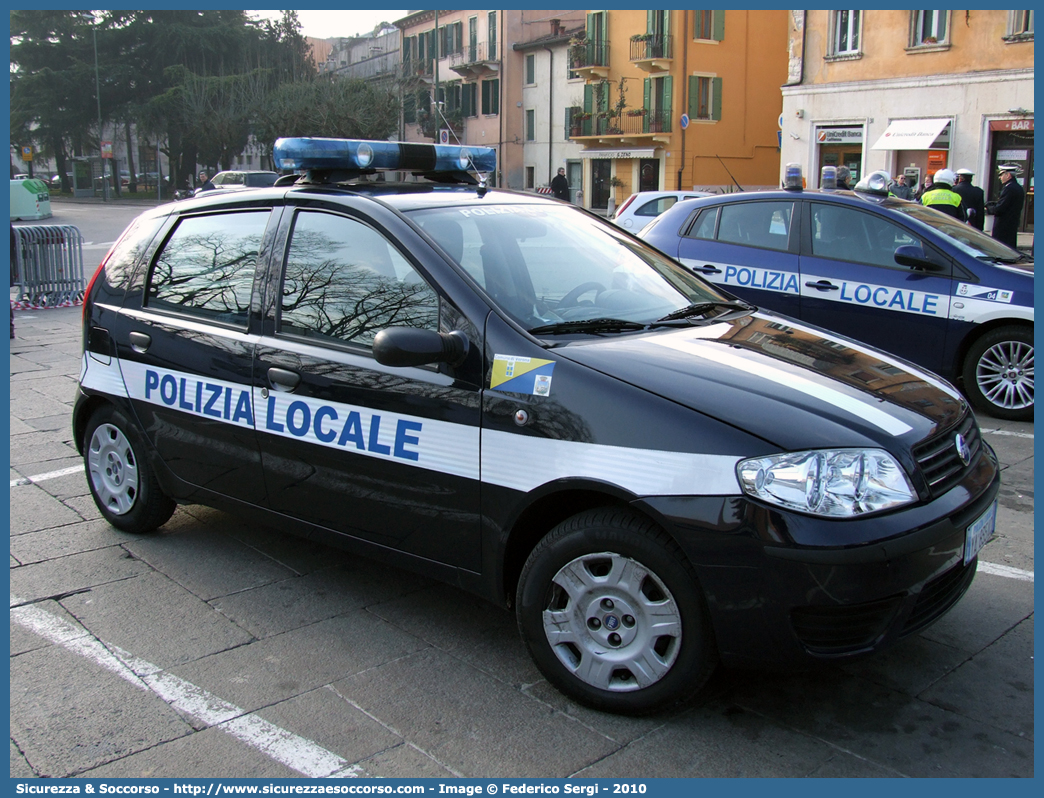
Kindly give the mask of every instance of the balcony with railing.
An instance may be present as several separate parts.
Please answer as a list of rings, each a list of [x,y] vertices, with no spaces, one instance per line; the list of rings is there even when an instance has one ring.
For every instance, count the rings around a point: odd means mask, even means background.
[[[596,42],[584,39],[571,42],[569,49],[569,56],[570,68],[585,79],[596,79],[609,78],[609,41],[600,41]]]
[[[670,35],[658,34],[638,34],[631,37],[630,46],[630,61],[639,69],[651,73],[669,72],[673,58],[673,39]]]
[[[500,67],[497,57],[498,48],[495,42],[491,46],[486,42],[478,42],[471,44],[465,44],[460,52],[449,54],[449,68],[456,73],[466,78],[478,78],[499,71]]]
[[[586,113],[579,107],[573,107],[567,115],[566,137],[573,139],[596,139],[602,142],[623,144],[650,141],[669,140],[662,135],[671,132],[671,116],[669,111],[647,111],[641,108],[625,109],[622,115],[612,115],[608,112]]]

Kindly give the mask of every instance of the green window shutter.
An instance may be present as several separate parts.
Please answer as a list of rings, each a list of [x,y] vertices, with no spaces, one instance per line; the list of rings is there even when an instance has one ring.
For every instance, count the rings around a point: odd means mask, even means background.
[[[482,113],[485,114],[489,113],[489,94],[490,90],[488,81],[482,81]]]
[[[699,76],[689,76],[688,81],[688,95],[687,112],[690,118],[694,119],[698,118],[699,84]]]
[[[645,78],[643,82],[643,106],[647,113],[651,111],[652,105],[651,106],[652,94],[652,78]]]
[[[664,25],[663,30],[665,37],[670,36],[671,32],[671,10],[666,10],[662,12],[664,16],[663,25]]]
[[[663,90],[664,94],[661,105],[665,122],[670,120],[672,112],[672,99],[673,95],[672,76],[669,75],[664,77]]]
[[[589,12],[586,16],[586,32],[587,38],[592,40],[596,38],[596,33],[595,26],[596,22],[595,18],[595,14]]]
[[[461,109],[462,115],[466,117],[471,115],[470,93],[469,95],[470,84],[464,86],[462,90],[461,105]]]
[[[713,39],[716,41],[722,41],[724,38],[725,16],[725,10],[716,10],[712,12],[713,16],[712,20],[713,30]]]
[[[653,33],[655,30],[655,15],[660,12],[651,9],[647,11],[647,24],[646,33]]]
[[[585,113],[593,113],[593,85],[588,83],[584,85],[584,92],[583,109]]]
[[[601,28],[600,35],[601,33],[600,40],[603,44],[608,41],[608,16],[607,12],[600,12],[600,18]]]
[[[720,121],[722,108],[722,78],[717,77],[712,79],[712,106],[711,119]]]

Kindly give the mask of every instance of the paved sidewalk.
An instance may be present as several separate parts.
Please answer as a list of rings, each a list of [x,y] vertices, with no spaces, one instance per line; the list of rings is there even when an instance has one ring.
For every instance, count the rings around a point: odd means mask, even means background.
[[[798,675],[720,671],[702,702],[665,715],[636,719],[596,713],[567,701],[541,678],[521,645],[512,615],[456,589],[202,507],[183,506],[160,531],[143,537],[118,533],[98,518],[72,441],[69,422],[80,355],[80,308],[17,313],[17,339],[11,342],[11,551],[10,770],[13,777],[509,776],[644,777],[855,777],[859,776],[1028,777],[1033,776],[1033,425],[982,421],[1006,468],[998,535],[984,550],[981,570],[963,603],[933,628],[875,659]]]

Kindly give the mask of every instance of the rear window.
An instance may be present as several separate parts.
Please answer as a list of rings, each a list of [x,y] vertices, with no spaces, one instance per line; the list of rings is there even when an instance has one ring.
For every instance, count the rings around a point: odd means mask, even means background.
[[[183,218],[179,223],[155,259],[146,290],[146,306],[180,312],[243,328],[247,326],[251,294],[259,249],[270,215],[269,210]]]

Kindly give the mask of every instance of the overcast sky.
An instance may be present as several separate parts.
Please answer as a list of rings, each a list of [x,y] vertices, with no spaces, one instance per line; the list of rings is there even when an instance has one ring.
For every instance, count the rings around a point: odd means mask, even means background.
[[[375,26],[383,21],[391,22],[406,15],[406,10],[298,10],[297,14],[302,26],[302,35],[323,39],[335,37],[348,37],[372,31]],[[272,11],[257,10],[246,12],[260,19],[278,19],[282,15],[282,11]]]

